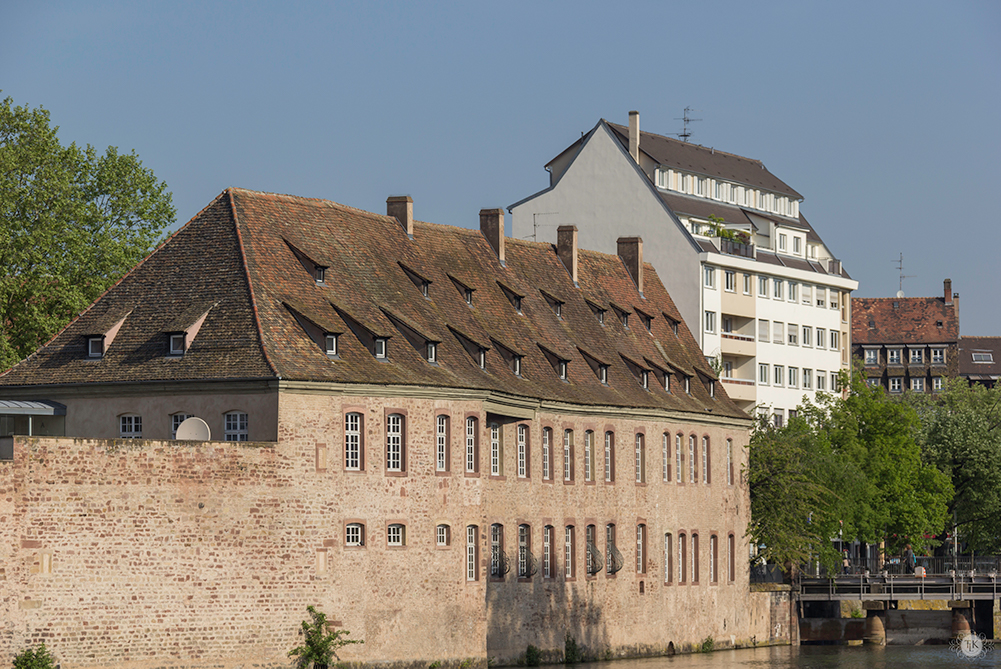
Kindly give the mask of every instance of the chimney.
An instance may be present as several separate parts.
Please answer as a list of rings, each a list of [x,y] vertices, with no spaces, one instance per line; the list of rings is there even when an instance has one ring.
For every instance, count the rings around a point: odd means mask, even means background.
[[[624,264],[629,274],[636,284],[638,291],[642,295],[644,286],[643,273],[642,240],[640,237],[620,237],[617,241],[617,253]]]
[[[501,264],[505,266],[504,210],[499,208],[494,209],[480,209],[480,228],[481,232],[493,248],[497,254]]]
[[[392,196],[387,199],[387,215],[396,218],[404,229],[409,238],[413,239],[413,199],[409,196]]]
[[[640,135],[639,116],[639,111],[629,111],[629,151],[635,162],[639,165],[639,139]]]
[[[953,304],[953,300],[952,283],[951,279],[944,279],[944,300],[946,305],[950,305]]]
[[[574,285],[578,286],[578,249],[577,245],[578,231],[577,227],[572,225],[564,225],[557,228],[557,253],[572,278]]]

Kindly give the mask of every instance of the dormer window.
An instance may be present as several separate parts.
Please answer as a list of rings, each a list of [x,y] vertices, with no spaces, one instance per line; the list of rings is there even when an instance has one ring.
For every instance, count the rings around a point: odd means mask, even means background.
[[[540,345],[539,347],[552,367],[554,371],[560,380],[564,381],[568,381],[568,360],[564,359],[558,354]]]
[[[640,381],[641,387],[645,389],[649,389],[649,370],[642,370],[640,374]]]
[[[495,350],[499,353],[501,357],[515,376],[521,377],[522,359],[523,356],[517,353],[495,340],[492,340],[495,346]]]
[[[607,385],[608,383],[608,368],[609,366],[605,364],[598,365],[598,379],[602,384]]]
[[[518,355],[514,355],[512,361],[512,371],[516,376],[521,377],[522,356]]]
[[[325,275],[327,267],[316,265],[314,268],[314,276],[316,284],[320,284],[321,285],[325,283]]]
[[[691,394],[691,378],[687,376],[686,376],[684,380],[684,386],[686,394]]]
[[[324,338],[325,346],[325,351],[328,356],[338,356],[338,335],[331,333],[326,333]]]
[[[613,304],[612,308],[621,324],[625,329],[629,329],[629,313],[625,310],[620,308]]]
[[[552,296],[542,292],[543,296],[557,317],[562,321],[562,308],[565,303]]]
[[[605,323],[605,314],[606,310],[595,304],[589,301],[587,303],[592,312],[595,316],[599,323],[599,324],[604,325]]]
[[[432,363],[437,363],[437,343],[428,341],[426,344],[426,358],[427,362]]]
[[[486,348],[480,347],[478,350],[478,363],[480,368],[485,370],[486,364]]]
[[[408,278],[419,290],[422,296],[429,300],[430,290],[430,285],[431,281],[420,275],[411,269],[400,263],[400,266]]]
[[[707,383],[709,392],[711,398],[715,397],[715,380],[711,380]]]
[[[186,335],[183,333],[169,334],[169,354],[175,356],[183,355],[186,349]]]
[[[378,359],[387,359],[387,339],[383,337],[376,337],[374,340],[374,356]]]
[[[567,379],[568,363],[564,360],[558,360],[557,371],[558,375],[561,380],[566,381]]]
[[[636,312],[639,316],[644,326],[649,333],[652,329],[652,323],[653,317],[637,310]]]
[[[463,296],[465,301],[467,305],[472,306],[473,298],[473,289],[467,287],[463,291]]]
[[[103,335],[98,337],[89,337],[87,340],[87,345],[88,357],[93,358],[101,358],[104,354],[104,339]]]
[[[504,285],[498,282],[498,284],[505,296],[519,315],[522,315],[522,296],[513,291]]]

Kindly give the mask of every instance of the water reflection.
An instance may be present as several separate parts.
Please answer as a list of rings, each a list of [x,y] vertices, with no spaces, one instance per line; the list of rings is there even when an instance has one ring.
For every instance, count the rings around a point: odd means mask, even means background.
[[[697,654],[577,665],[582,669],[761,669],[774,667],[788,669],[899,669],[996,667],[1001,666],[1001,649],[989,650],[978,658],[960,657],[948,645],[936,646],[891,646],[885,647],[863,646],[813,646],[791,647],[786,646],[713,652],[706,654]]]

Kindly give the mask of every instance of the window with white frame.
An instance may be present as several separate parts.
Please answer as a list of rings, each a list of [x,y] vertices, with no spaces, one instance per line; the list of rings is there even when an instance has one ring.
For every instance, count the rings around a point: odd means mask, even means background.
[[[448,427],[449,418],[445,415],[438,415],[436,418],[436,471],[443,472],[448,470]]]
[[[695,451],[696,445],[696,435],[689,435],[689,442],[688,456],[689,462],[689,483],[696,483],[696,455]]]
[[[887,354],[887,358],[888,364],[893,365],[901,365],[901,349],[888,349]]]
[[[179,333],[169,335],[169,351],[170,355],[183,355],[186,348],[186,333]]]
[[[924,378],[911,378],[911,390],[917,392],[924,392]]]
[[[798,337],[799,331],[799,327],[797,324],[789,323],[787,331],[787,341],[789,345],[798,345],[799,342]]]
[[[986,351],[975,351],[971,353],[972,358],[972,362],[977,363],[993,363],[993,353]]]
[[[758,363],[759,372],[758,379],[758,383],[762,385],[767,385],[769,382],[769,365],[766,363]]]
[[[345,470],[357,471],[362,469],[362,414],[355,412],[350,412],[345,415],[344,446],[345,444]]]
[[[909,349],[910,357],[910,364],[923,364],[923,349]]]
[[[878,365],[878,349],[864,349],[864,365]]]
[[[826,388],[826,372],[821,370],[817,370],[816,375],[816,389],[819,391],[824,391]]]
[[[474,525],[469,525],[466,529],[466,581],[474,581],[478,579],[477,556],[478,532],[478,527]]]
[[[773,297],[776,299],[783,299],[783,288],[784,282],[779,279],[773,279]]]
[[[386,467],[388,471],[400,472],[404,470],[403,433],[403,425],[404,419],[401,414],[391,414],[387,416],[386,429]]]
[[[575,574],[574,569],[574,526],[568,524],[565,528],[564,554],[565,566],[564,573],[566,578],[573,578]]]
[[[182,413],[176,414],[171,414],[171,423],[172,427],[171,438],[176,439],[176,435],[178,427],[187,419],[191,417],[191,415]]]
[[[796,282],[790,281],[788,283],[788,291],[787,300],[794,302],[798,301],[798,285]]]
[[[801,249],[802,241],[800,237],[793,236],[793,250],[794,254],[799,255],[801,254]]]
[[[830,349],[835,351],[839,349],[839,335],[840,333],[836,330],[830,330]]]
[[[365,538],[365,529],[363,523],[348,523],[345,527],[345,546],[363,546]]]
[[[234,411],[225,414],[225,418],[224,422],[225,428],[224,437],[225,441],[248,441],[249,435],[248,427],[249,419],[248,414],[243,412]]]
[[[775,409],[773,412],[772,420],[774,427],[779,428],[783,427],[784,423],[784,409]]]
[[[526,578],[531,576],[534,572],[534,566],[530,562],[530,545],[531,529],[529,525],[521,523],[518,527],[518,570],[517,574],[519,578]]]
[[[478,420],[474,417],[467,417],[466,422],[465,457],[465,471],[468,473],[473,473],[478,471],[478,466],[477,441],[478,437],[477,432],[477,426]]]
[[[604,478],[605,482],[610,482],[614,481],[614,433],[611,431],[606,431],[604,437]]]
[[[716,333],[716,312],[712,311],[705,311],[705,331],[709,333]]]
[[[377,359],[385,359],[388,357],[387,348],[387,338],[377,337],[374,341],[374,354]]]
[[[503,578],[505,571],[503,548],[503,525],[496,523],[490,526],[490,576],[496,578]]]
[[[776,321],[773,321],[772,325],[773,333],[773,337],[772,339],[773,343],[781,344],[784,343],[784,331],[785,333],[784,323]]]
[[[675,477],[676,483],[681,484],[683,480],[683,456],[682,447],[683,435],[679,433],[675,437],[675,470],[676,472]]]
[[[122,415],[120,418],[120,438],[133,438],[142,439],[142,419],[141,415]]]
[[[830,308],[835,310],[839,308],[839,292],[834,289],[830,289]]]
[[[832,391],[841,391],[839,376],[837,372],[831,372],[830,377],[830,387]]]
[[[932,348],[931,351],[931,362],[934,364],[945,364],[945,348]]]
[[[799,368],[789,366],[788,371],[788,386],[794,388],[798,386],[799,372]]]
[[[89,337],[87,340],[88,357],[93,358],[101,358],[104,354],[104,336],[99,336],[95,337]]]
[[[889,380],[889,389],[891,393],[900,393],[902,390],[902,379],[899,377],[890,377]]]
[[[803,284],[801,292],[802,304],[812,306],[813,302],[813,293],[812,286],[808,284]]]
[[[573,480],[573,431],[569,429],[564,430],[563,450],[564,462],[564,481],[568,482]]]
[[[544,480],[551,480],[551,452],[552,430],[549,428],[544,428],[542,432],[542,474]]]
[[[803,389],[808,390],[812,389],[813,381],[813,370],[808,368],[804,368],[802,374]]]
[[[818,327],[816,329],[816,348],[824,348],[826,344],[826,329]]]
[[[645,483],[645,438],[643,434],[635,434],[635,479],[636,483]]]
[[[826,307],[826,288],[821,286],[816,286],[816,307]]]
[[[387,546],[401,547],[405,545],[406,536],[405,525],[396,523],[389,525],[387,529]]]
[[[785,365],[774,365],[773,384],[777,386],[782,386],[784,383]]]
[[[446,524],[438,524],[436,527],[436,545],[440,547],[449,546],[450,544],[450,527]]]
[[[324,335],[324,341],[325,351],[327,355],[332,357],[338,355],[338,335],[329,333]]]
[[[528,427],[525,425],[519,425],[517,431],[518,447],[518,478],[528,478]]]
[[[584,445],[584,478],[585,482],[589,482],[593,481],[593,431],[588,430],[585,432]]]
[[[669,481],[669,435],[665,432],[662,436],[662,479],[665,483]]]
[[[768,297],[768,277],[762,276],[758,276],[758,292],[759,296],[764,297]]]
[[[708,266],[704,266],[704,287],[714,289],[715,287],[715,268]]]
[[[769,336],[770,332],[769,321],[764,319],[758,319],[758,341],[765,342],[769,341]]]
[[[752,278],[750,274],[745,273],[743,276],[743,294],[747,295],[751,294],[752,287],[751,286],[752,282]]]
[[[550,525],[546,525],[543,529],[543,578],[550,578],[554,577],[553,540],[554,527]]]
[[[932,380],[932,390],[936,392],[941,391],[943,387],[943,382],[942,377],[934,377]]]
[[[787,247],[787,235],[779,232],[778,239],[778,250],[785,251]]]
[[[711,482],[710,469],[710,445],[708,436],[703,436],[701,443],[701,456],[702,478],[704,484],[708,486]]]
[[[730,292],[735,292],[736,288],[736,275],[734,271],[730,270],[726,270],[724,273],[725,277],[725,291]]]
[[[503,462],[501,429],[499,424],[495,422],[489,423],[490,437],[491,475],[496,476],[502,475],[502,468]]]
[[[811,326],[807,326],[803,325],[802,328],[802,332],[801,345],[807,347],[812,346],[812,337],[813,331]]]
[[[643,523],[636,526],[636,572],[639,574],[646,574],[646,527]]]

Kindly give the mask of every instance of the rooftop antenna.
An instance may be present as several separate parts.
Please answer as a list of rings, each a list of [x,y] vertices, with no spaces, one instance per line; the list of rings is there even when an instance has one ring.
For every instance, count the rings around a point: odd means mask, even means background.
[[[904,269],[903,258],[903,254],[900,252],[899,260],[893,261],[897,263],[896,267],[900,273],[899,278],[898,291],[896,297],[900,298],[904,297],[904,292],[902,288],[902,283],[905,278],[916,278],[916,275],[907,275],[903,274]]]
[[[538,224],[537,219],[539,216],[558,215],[560,212],[538,212],[533,214],[533,234],[522,239],[528,239],[530,238],[534,241],[538,241],[537,236],[539,226],[540,227],[556,227],[553,225],[542,225]]]
[[[674,134],[685,142],[687,142],[691,135],[689,128],[689,123],[704,120],[700,118],[689,118],[689,112],[698,111],[688,107],[686,107],[682,118],[675,118],[675,120],[683,120],[684,124],[682,133],[676,133]]]

